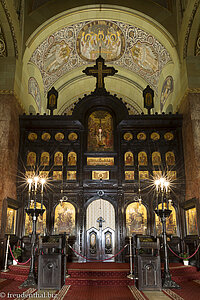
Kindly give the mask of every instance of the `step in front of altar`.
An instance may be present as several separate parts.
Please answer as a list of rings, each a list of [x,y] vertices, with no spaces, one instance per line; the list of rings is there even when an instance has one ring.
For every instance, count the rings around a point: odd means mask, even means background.
[[[121,286],[134,285],[134,280],[127,279],[127,275],[129,274],[129,264],[111,263],[93,263],[74,263],[68,265],[67,271],[70,276],[69,278],[66,278],[65,282],[67,285],[80,286],[99,286],[97,285],[104,286],[117,285]],[[173,280],[179,284],[186,281],[195,280],[200,280],[200,272],[197,271],[196,267],[190,266],[184,266],[180,264],[174,264],[170,267],[170,271]],[[3,273],[5,272],[0,272],[0,278],[4,278],[19,281],[25,281],[28,275],[30,266],[15,266],[11,265],[9,268],[9,272]]]
[[[105,269],[100,269],[96,264],[94,270],[93,268],[92,270],[90,265],[90,269],[85,268],[77,269],[73,269],[69,268],[68,271],[69,276],[70,274],[70,278],[66,278],[66,284],[70,285],[79,286],[83,285],[94,286],[122,286],[133,285],[134,281],[127,278],[127,276],[129,273],[129,269],[126,268],[122,269],[117,269],[117,265],[116,264],[116,269],[107,269],[105,264]],[[80,266],[83,267],[85,266]]]

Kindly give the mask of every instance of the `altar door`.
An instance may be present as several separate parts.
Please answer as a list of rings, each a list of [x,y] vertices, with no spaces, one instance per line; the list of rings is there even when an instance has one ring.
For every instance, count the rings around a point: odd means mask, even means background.
[[[99,260],[103,260],[107,259],[111,257],[115,254],[115,213],[113,205],[107,201],[102,199],[99,199],[94,201],[88,206],[86,214],[86,251],[87,259],[93,261]],[[109,262],[114,261],[114,258],[107,260]]]

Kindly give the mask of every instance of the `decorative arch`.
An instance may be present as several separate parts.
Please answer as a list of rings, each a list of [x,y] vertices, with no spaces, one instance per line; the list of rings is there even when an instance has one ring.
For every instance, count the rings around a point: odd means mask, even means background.
[[[107,56],[104,58],[112,59],[117,68],[121,72],[114,78],[108,78],[106,81],[106,87],[109,91],[126,96],[131,107],[132,103],[132,94],[137,95],[135,99],[137,105],[142,111],[141,102],[141,89],[138,88],[137,83],[143,89],[148,83],[154,88],[156,96],[158,92],[158,81],[163,68],[169,64],[178,64],[178,57],[173,38],[165,28],[149,16],[132,9],[128,9],[122,6],[116,6],[113,11],[113,5],[102,5],[100,13],[98,5],[92,6],[78,7],[55,16],[48,20],[32,33],[27,41],[27,49],[25,49],[23,61],[25,71],[29,77],[34,75],[27,72],[27,64],[33,64],[39,73],[37,80],[42,94],[42,105],[45,105],[44,96],[51,86],[56,82],[60,95],[63,100],[59,102],[58,112],[64,106],[65,108],[73,106],[80,96],[91,92],[91,87],[94,86],[94,80],[85,76],[80,74],[80,67],[93,63],[85,59],[94,59],[95,45],[97,44],[94,40],[95,36],[88,32],[88,28],[97,30],[97,36],[101,40],[103,52],[102,54]],[[96,23],[103,32],[103,37],[99,33]],[[59,59],[56,64],[55,53],[59,56]],[[68,105],[64,104],[67,94]],[[84,46],[79,48],[82,39]],[[109,26],[110,32],[106,31],[106,26]],[[74,86],[81,82],[78,89]],[[112,10],[112,19],[110,19],[110,13]],[[147,59],[142,59],[144,53]],[[130,78],[130,73],[135,76]],[[125,51],[121,57],[117,54],[121,54]],[[53,60],[51,65],[50,61],[51,57]],[[94,21],[94,13],[96,18]],[[43,110],[47,109],[43,106]],[[82,13],[79,12],[81,8]]]
[[[129,204],[126,209],[126,223],[127,235],[136,234],[146,234],[147,228],[147,211],[146,207],[138,202],[133,202]]]
[[[98,222],[98,218],[101,217],[105,220],[104,221],[102,225],[102,229],[104,229],[107,227],[109,227],[115,230],[115,210],[113,205],[107,200],[101,199],[103,198],[98,198],[90,203],[87,208],[86,211],[86,230],[93,227],[95,228],[99,227]]]
[[[71,235],[75,235],[75,216],[76,210],[74,206],[74,205],[69,202],[61,202],[63,203],[59,203],[55,208],[54,217],[54,233],[58,234],[66,232],[66,233]]]
[[[167,234],[175,236],[177,236],[177,226],[176,211],[174,207],[174,206],[171,205],[170,207],[170,211],[171,209],[172,211],[169,217],[169,218],[166,219],[166,228]],[[155,212],[155,217],[156,229],[157,235],[161,235],[162,233],[162,224],[159,217],[158,217]],[[158,206],[158,209],[162,209],[162,203],[161,202]]]

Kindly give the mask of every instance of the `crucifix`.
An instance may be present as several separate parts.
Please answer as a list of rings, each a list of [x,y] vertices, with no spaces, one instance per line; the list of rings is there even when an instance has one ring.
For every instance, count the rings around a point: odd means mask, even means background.
[[[89,76],[93,76],[97,78],[96,89],[97,90],[101,90],[105,89],[104,78],[104,77],[108,76],[112,76],[116,73],[119,72],[113,67],[107,67],[105,64],[105,60],[99,54],[99,56],[96,60],[96,65],[92,67],[88,67],[84,70],[82,72]]]
[[[100,216],[97,220],[97,221],[99,224],[99,228],[101,228],[103,224],[104,221],[105,223],[105,220]]]

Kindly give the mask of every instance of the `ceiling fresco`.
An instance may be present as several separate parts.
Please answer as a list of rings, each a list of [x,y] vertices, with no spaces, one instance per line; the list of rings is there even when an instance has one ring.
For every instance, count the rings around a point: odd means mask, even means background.
[[[113,91],[113,95],[118,97],[126,106],[128,110],[129,115],[137,115],[142,113],[142,109],[140,107],[137,103],[137,102],[132,99],[131,99],[124,95],[122,95],[118,93],[117,96]],[[73,99],[71,99],[71,103],[73,104],[67,105],[69,104],[65,103],[64,107],[62,107],[58,113],[64,115],[64,114],[68,115],[72,115],[72,113],[77,103],[78,103],[80,99],[84,98],[86,94],[85,93],[81,93],[78,98],[76,97]],[[129,103],[132,102],[132,104]]]
[[[124,68],[138,74],[146,81],[157,91],[158,82],[160,74],[164,66],[172,60],[169,53],[163,45],[153,36],[142,29],[135,26],[120,22],[108,20],[99,20],[91,22],[87,21],[71,25],[57,31],[43,41],[35,50],[30,58],[30,62],[34,63],[40,70],[42,76],[45,92],[60,78],[68,72],[76,68],[93,63],[100,53],[105,60],[111,64]]]

